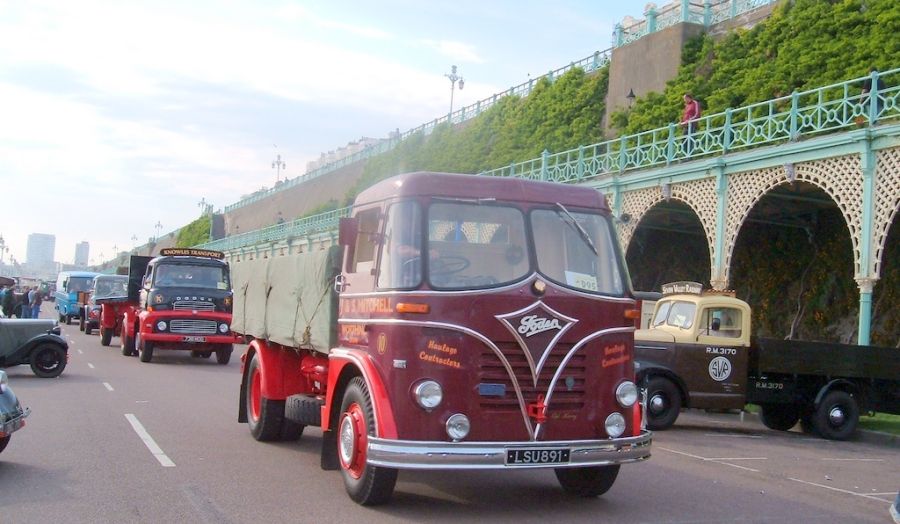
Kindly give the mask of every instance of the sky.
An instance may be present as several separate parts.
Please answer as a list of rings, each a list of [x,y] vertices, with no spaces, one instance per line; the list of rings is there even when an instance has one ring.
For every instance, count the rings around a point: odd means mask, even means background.
[[[466,83],[453,94],[455,110],[610,47],[613,27],[626,16],[641,17],[645,2],[600,0],[459,0],[439,2],[416,0],[344,1],[237,0],[145,1],[111,0],[0,0],[0,221],[0,233],[9,249],[2,261],[26,261],[27,236],[32,232],[56,235],[55,260],[72,264],[76,242],[89,241],[91,261],[96,263],[181,227],[200,216],[202,201],[218,210],[261,188],[305,173],[307,163],[362,137],[384,138],[396,128],[405,131],[448,113],[452,83],[444,76],[454,64]],[[280,172],[271,166],[279,154],[286,167]]]

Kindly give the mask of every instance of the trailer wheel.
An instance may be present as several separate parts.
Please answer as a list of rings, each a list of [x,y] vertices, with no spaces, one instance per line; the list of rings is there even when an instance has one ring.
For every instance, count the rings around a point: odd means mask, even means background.
[[[100,328],[101,342],[101,346],[109,346],[113,335],[113,330],[106,328]]]
[[[216,359],[218,364],[222,365],[226,365],[229,363],[233,350],[233,345],[228,345],[216,350]]]
[[[376,505],[386,503],[392,495],[397,478],[397,470],[367,464],[367,443],[369,435],[374,435],[375,425],[371,398],[364,380],[360,377],[354,377],[349,383],[343,398],[337,434],[338,456],[346,490],[351,499],[362,505]]]
[[[788,431],[795,425],[800,418],[799,410],[794,405],[776,404],[761,404],[761,422],[768,428],[780,431]]]
[[[137,333],[135,342],[138,349],[140,361],[143,362],[149,362],[152,360],[154,348],[153,342],[144,340],[139,333]]]
[[[554,470],[557,478],[564,491],[577,496],[587,498],[600,496],[607,492],[615,482],[620,466],[615,464],[614,466],[587,467],[571,468],[558,468]]]
[[[38,346],[31,352],[30,359],[30,366],[34,374],[41,378],[54,378],[60,375],[66,367],[67,360],[65,351],[61,346],[45,343]]]
[[[650,378],[647,385],[648,395],[648,428],[655,431],[667,429],[673,425],[679,415],[681,407],[681,397],[678,387],[668,379],[659,376]]]
[[[822,400],[813,415],[812,420],[813,426],[822,437],[831,440],[846,440],[852,435],[857,426],[859,415],[859,408],[853,396],[844,391],[836,390],[828,393]]]
[[[258,354],[254,354],[248,367],[248,385],[245,398],[247,419],[251,434],[257,441],[297,440],[303,432],[304,427],[284,419],[285,401],[263,398],[261,387],[262,381]]]

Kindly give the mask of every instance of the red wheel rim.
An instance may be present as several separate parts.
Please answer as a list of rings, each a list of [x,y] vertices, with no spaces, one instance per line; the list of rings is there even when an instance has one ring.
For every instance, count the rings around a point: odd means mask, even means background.
[[[339,456],[342,468],[347,471],[352,478],[359,479],[363,474],[366,464],[367,442],[367,431],[363,412],[358,403],[352,403],[341,417],[338,436],[338,442]]]
[[[261,374],[258,367],[252,370],[250,380],[250,406],[251,416],[254,422],[259,420],[261,409]]]

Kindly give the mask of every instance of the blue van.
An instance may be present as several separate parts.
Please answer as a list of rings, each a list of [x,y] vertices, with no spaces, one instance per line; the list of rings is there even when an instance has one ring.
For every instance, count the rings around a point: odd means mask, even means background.
[[[80,318],[85,294],[91,291],[93,280],[99,273],[83,271],[65,271],[59,273],[54,295],[55,299],[55,309],[57,310],[60,322],[71,323],[72,318]]]

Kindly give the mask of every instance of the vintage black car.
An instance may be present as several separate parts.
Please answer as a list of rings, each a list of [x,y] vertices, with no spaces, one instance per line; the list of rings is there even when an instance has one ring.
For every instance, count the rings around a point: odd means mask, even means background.
[[[23,409],[8,383],[8,378],[5,371],[0,370],[0,453],[4,450],[10,441],[12,433],[24,427],[25,419],[30,413],[30,409],[26,408]]]
[[[66,367],[68,356],[68,344],[60,335],[60,328],[56,320],[42,319],[16,319],[0,318],[0,369],[22,364],[28,364],[36,376],[44,378],[53,378],[59,376]]]

